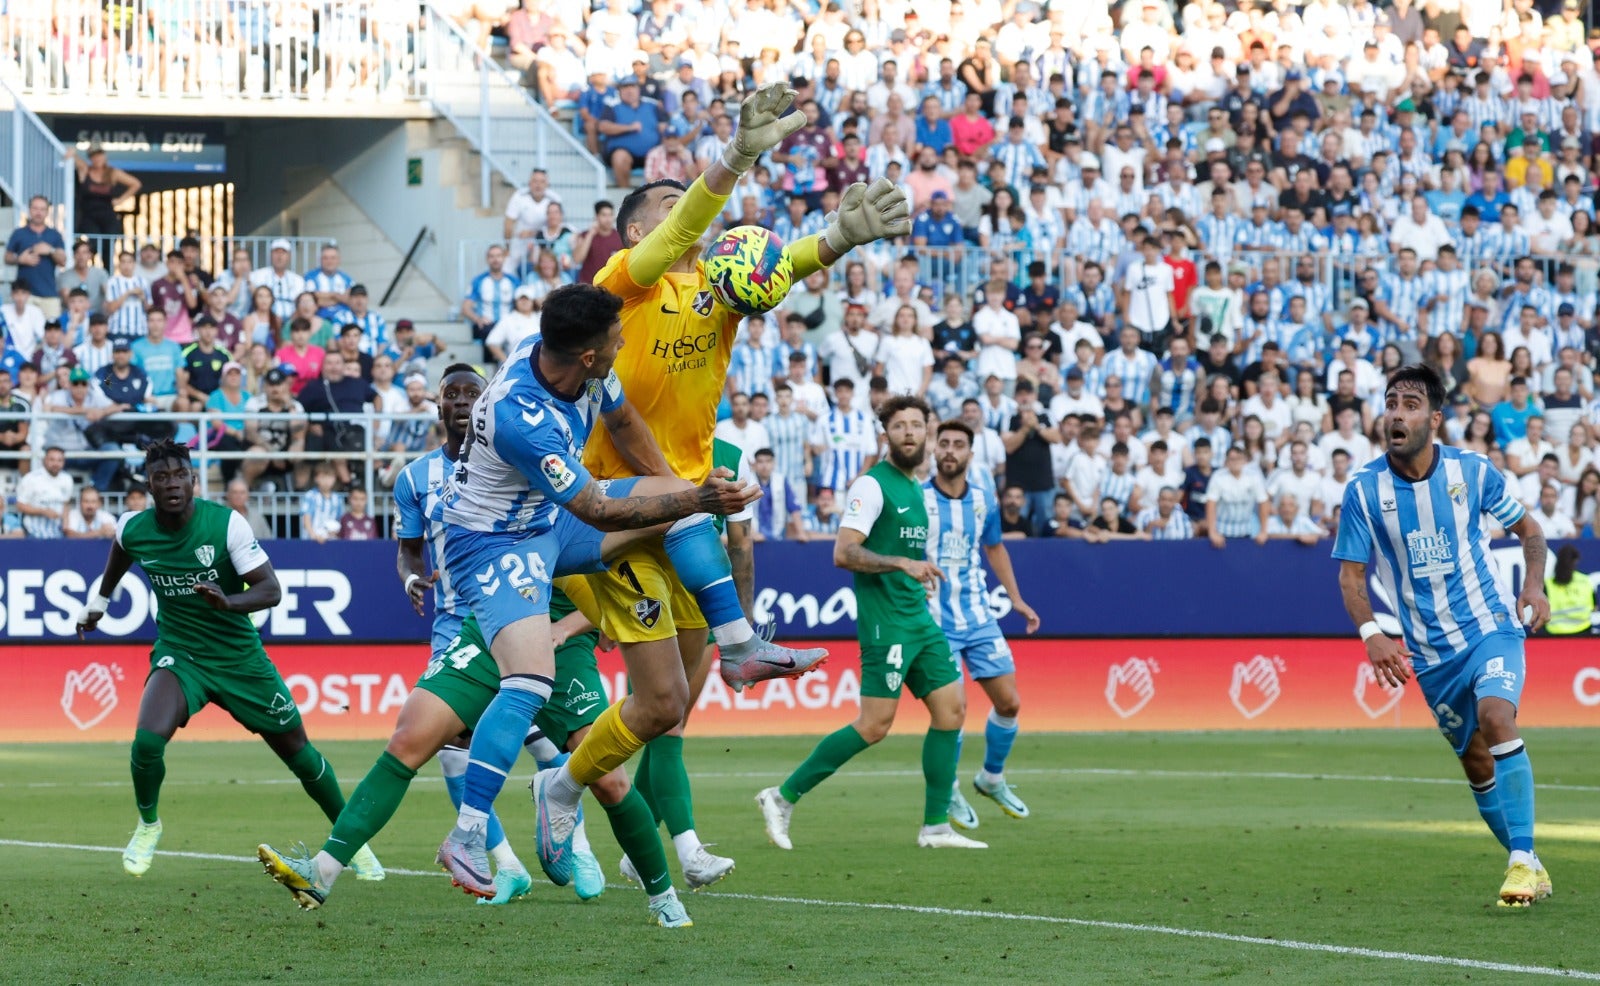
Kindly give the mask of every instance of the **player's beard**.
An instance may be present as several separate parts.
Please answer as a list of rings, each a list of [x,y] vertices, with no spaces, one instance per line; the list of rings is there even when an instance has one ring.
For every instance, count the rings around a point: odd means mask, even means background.
[[[913,472],[922,464],[926,457],[926,443],[917,446],[910,454],[903,453],[899,445],[891,445],[888,453],[891,464],[905,472]]]
[[[939,476],[948,482],[952,482],[958,478],[964,476],[967,471],[967,463],[963,463],[957,459],[940,459],[935,462]]]

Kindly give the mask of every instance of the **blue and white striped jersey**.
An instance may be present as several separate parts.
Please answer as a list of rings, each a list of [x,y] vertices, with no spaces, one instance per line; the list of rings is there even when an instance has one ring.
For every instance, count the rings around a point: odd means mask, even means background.
[[[323,292],[347,294],[354,283],[351,277],[342,271],[336,271],[332,274],[328,274],[319,267],[304,274],[305,290],[313,292]],[[349,308],[342,303],[318,308],[318,315],[339,324],[345,324],[351,322],[353,318]]]
[[[1452,271],[1434,270],[1425,275],[1428,287],[1427,300],[1432,302],[1429,319],[1429,336],[1438,336],[1447,331],[1459,337],[1464,330],[1466,302],[1471,293],[1471,277],[1468,271],[1459,267]]]
[[[1169,516],[1169,521],[1165,526],[1156,528],[1151,526],[1159,517],[1159,505],[1152,505],[1141,511],[1135,523],[1137,528],[1150,534],[1152,540],[1187,540],[1194,536],[1192,521],[1180,507],[1175,508]]]
[[[768,376],[780,378],[787,378],[790,353],[799,352],[806,356],[805,373],[807,379],[815,379],[818,371],[819,359],[817,349],[811,342],[803,340],[798,347],[793,346],[781,339],[772,346],[772,358]]]
[[[946,496],[930,479],[923,484],[925,504],[929,521],[927,544],[928,557],[946,576],[939,584],[936,596],[930,599],[930,608],[945,634],[969,631],[993,623],[987,600],[987,580],[980,548],[1002,543],[999,509],[992,487],[978,486],[969,480],[965,495],[959,499]]]
[[[473,407],[471,427],[456,468],[430,518],[474,531],[540,534],[552,528],[558,507],[572,499],[592,479],[580,460],[597,418],[620,407],[625,397],[614,370],[603,380],[590,380],[581,394],[560,395],[540,374],[537,360],[542,336],[532,336],[517,345]]]
[[[772,412],[762,422],[767,431],[774,457],[776,470],[786,476],[796,478],[797,482],[804,478],[807,455],[806,445],[813,428],[812,422],[799,412],[791,411],[788,415]]]
[[[1118,473],[1109,468],[1103,475],[1097,495],[1101,500],[1109,498],[1115,501],[1120,512],[1124,514],[1128,513],[1131,497],[1136,486],[1135,474],[1131,472]]]
[[[1191,356],[1182,366],[1174,367],[1171,356],[1160,360],[1159,390],[1157,407],[1171,407],[1180,419],[1193,415],[1195,408],[1195,393],[1202,371],[1199,361]]]
[[[1492,553],[1486,515],[1503,528],[1520,521],[1526,512],[1488,459],[1478,453],[1435,444],[1435,464],[1427,477],[1415,483],[1394,474],[1386,457],[1371,462],[1347,484],[1333,558],[1377,566],[1380,581],[1399,614],[1404,639],[1418,666],[1430,666],[1469,654],[1482,638],[1493,633],[1524,634],[1510,589]]]
[[[733,392],[753,396],[761,393],[770,399],[774,397],[772,374],[774,363],[772,350],[766,346],[753,346],[747,341],[735,342],[731,352],[727,376],[733,383]]]
[[[395,517],[395,537],[400,538],[422,538],[429,569],[435,573],[434,598],[436,616],[455,614],[460,601],[448,573],[441,565],[446,525],[430,519],[456,463],[447,457],[442,446],[410,462],[401,472],[394,485]]]
[[[867,458],[876,456],[878,448],[876,424],[870,414],[856,408],[844,412],[834,407],[817,420],[812,443],[823,448],[820,458],[820,474],[817,485],[843,493],[847,489],[851,481],[864,470]]]
[[[131,340],[145,336],[147,332],[146,306],[149,300],[150,284],[138,276],[125,277],[114,273],[107,281],[105,290],[107,302],[114,301],[140,288],[144,293],[142,298],[129,301],[108,317],[108,337],[113,340],[120,339]]]
[[[477,314],[492,323],[497,322],[512,308],[514,294],[520,283],[516,277],[504,272],[498,279],[487,270],[475,277],[471,283],[467,296]]]
[[[1119,348],[1107,354],[1101,364],[1106,378],[1117,377],[1121,379],[1124,398],[1131,404],[1142,406],[1149,402],[1152,377],[1158,366],[1157,358],[1147,350],[1137,348],[1131,356]]]

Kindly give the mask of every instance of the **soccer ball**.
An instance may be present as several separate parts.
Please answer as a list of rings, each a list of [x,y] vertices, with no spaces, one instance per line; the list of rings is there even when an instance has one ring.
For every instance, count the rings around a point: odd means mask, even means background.
[[[716,300],[729,309],[743,316],[761,315],[773,309],[783,301],[792,286],[793,267],[781,240],[772,232],[762,227],[747,225],[733,228],[723,233],[712,246],[705,264],[707,278]]]

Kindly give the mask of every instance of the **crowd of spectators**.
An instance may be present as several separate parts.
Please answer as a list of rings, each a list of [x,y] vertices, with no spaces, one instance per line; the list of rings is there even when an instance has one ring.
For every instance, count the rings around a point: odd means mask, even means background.
[[[268,266],[253,270],[249,251],[235,250],[230,268],[214,275],[200,264],[201,243],[189,236],[163,258],[153,244],[119,254],[108,273],[89,242],[78,240],[68,255],[62,234],[48,225],[51,203],[37,197],[28,204],[28,221],[9,235],[4,259],[18,271],[0,315],[0,487],[11,494],[0,531],[11,537],[98,536],[97,512],[103,494],[121,494],[138,484],[139,448],[153,438],[168,437],[219,453],[254,453],[254,457],[217,459],[223,483],[249,492],[308,490],[304,504],[315,503],[325,475],[344,492],[363,478],[347,455],[368,449],[364,422],[338,416],[383,413],[369,442],[377,457],[379,486],[389,486],[405,462],[439,442],[437,413],[425,372],[439,344],[403,318],[391,326],[370,307],[366,289],[343,271],[337,246],[323,247],[317,268],[301,273],[290,269],[291,243],[272,241]],[[304,536],[358,538],[376,532],[362,495],[334,494],[300,526]],[[152,419],[151,412],[209,412],[204,433],[192,423]],[[293,416],[277,420],[244,416],[262,412]],[[319,462],[317,452],[348,454]]]
[[[861,249],[832,273],[808,278],[776,313],[748,322],[735,346],[721,433],[744,447],[767,490],[763,538],[825,537],[837,527],[837,495],[880,451],[870,409],[888,393],[924,394],[942,418],[963,417],[977,430],[976,461],[996,481],[1008,536],[1086,538],[1324,539],[1336,529],[1343,484],[1382,447],[1376,428],[1386,370],[1424,360],[1446,376],[1451,402],[1439,439],[1489,454],[1551,535],[1592,534],[1599,490],[1596,296],[1600,233],[1594,221],[1600,78],[1578,0],[1539,7],[1531,1],[1194,3],[877,2],[808,4],[771,0],[528,2],[502,18],[475,6],[478,27],[505,36],[511,61],[627,186],[654,177],[694,178],[729,141],[741,96],[768,80],[789,79],[807,125],[748,174],[730,199],[722,222],[765,225],[786,240],[814,232],[846,183],[885,177],[903,186],[917,218],[910,237]],[[604,261],[572,246],[616,233],[607,202],[594,229],[575,234],[538,176],[506,216],[510,248],[466,300],[485,339],[532,279],[535,295]],[[497,342],[537,329],[520,319]]]

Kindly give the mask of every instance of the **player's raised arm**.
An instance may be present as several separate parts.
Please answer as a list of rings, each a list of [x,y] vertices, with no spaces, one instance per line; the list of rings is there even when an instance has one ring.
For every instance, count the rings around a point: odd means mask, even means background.
[[[654,285],[690,250],[694,248],[725,205],[741,176],[766,152],[778,146],[788,136],[805,125],[806,117],[801,113],[786,114],[797,94],[781,81],[760,87],[741,104],[738,129],[720,161],[713,164],[672,206],[667,217],[631,249],[626,258],[626,275],[638,286]]]
[[[724,515],[738,512],[761,495],[759,486],[747,486],[713,475],[698,487],[690,486],[676,492],[616,498],[607,496],[595,482],[585,483],[563,506],[577,517],[598,530],[609,532],[640,529],[679,520],[697,513]]]

